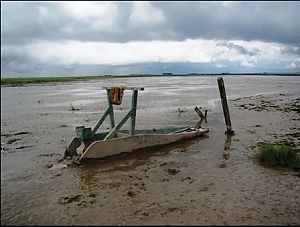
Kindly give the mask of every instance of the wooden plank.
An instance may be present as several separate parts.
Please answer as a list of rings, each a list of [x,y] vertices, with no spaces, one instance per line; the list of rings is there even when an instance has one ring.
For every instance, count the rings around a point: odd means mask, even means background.
[[[144,90],[144,87],[135,87],[125,86],[121,86],[125,89],[123,90]],[[109,90],[108,89],[110,90],[112,86],[108,87],[110,86],[103,86],[102,88]]]
[[[75,137],[70,143],[68,147],[66,148],[65,153],[64,155],[67,156],[72,156],[76,154],[76,150],[81,144],[81,140],[79,138]]]
[[[130,124],[130,134],[133,135],[135,134],[135,129],[136,117],[137,101],[138,94],[138,90],[133,90],[132,103],[132,112]]]
[[[191,128],[192,127],[188,126],[187,127],[179,129],[179,130],[172,132],[172,134],[174,134],[178,133],[183,132]]]
[[[93,130],[92,131],[92,136],[94,136],[97,131],[108,115],[110,111],[110,110],[109,106],[98,122],[95,126]]]
[[[200,120],[197,124],[197,127],[201,127],[202,122],[205,121],[206,124],[207,122],[207,110],[205,110],[205,114],[203,114],[201,110],[196,106],[194,110],[195,110],[198,115],[199,115],[201,119]]]
[[[205,118],[205,116],[200,109],[196,106],[194,110],[195,110],[198,115],[200,116],[201,120],[204,120]]]
[[[80,158],[80,160],[84,159],[99,158],[103,158],[103,157],[115,155],[126,152],[130,152],[139,149],[153,146],[169,144],[177,141],[183,139],[191,139],[205,134],[210,130],[206,129],[200,129],[195,131],[190,132],[186,132],[175,134],[163,134],[137,135],[121,138],[114,138],[104,141],[96,141],[91,144]]]
[[[110,100],[110,89],[105,90],[107,91],[107,97],[109,108],[109,114],[111,126],[111,129],[113,129],[115,125],[114,117],[113,106]]]
[[[125,117],[121,120],[119,124],[114,127],[104,139],[105,140],[106,140],[112,137],[113,135],[114,137],[115,132],[119,130],[125,123],[129,118],[130,116],[131,118],[132,112],[134,110],[130,110]]]

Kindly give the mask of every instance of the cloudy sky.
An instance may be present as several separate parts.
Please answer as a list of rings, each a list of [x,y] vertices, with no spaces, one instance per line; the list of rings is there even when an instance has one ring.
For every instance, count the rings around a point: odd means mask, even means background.
[[[261,72],[300,72],[300,1],[282,2],[196,2],[178,1],[170,2],[148,1],[108,2],[83,1],[69,2],[50,2],[45,1],[37,2],[9,2],[1,1],[1,77],[9,76],[90,75],[113,74],[148,73],[160,73],[167,72],[180,73]]]

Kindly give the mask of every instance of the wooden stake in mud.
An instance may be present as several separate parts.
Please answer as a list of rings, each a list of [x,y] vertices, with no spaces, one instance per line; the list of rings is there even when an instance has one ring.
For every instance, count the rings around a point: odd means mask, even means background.
[[[207,110],[205,110],[205,114],[202,113],[200,109],[202,107],[198,108],[197,105],[194,109],[199,116],[200,116],[201,120],[201,122],[205,121],[206,124],[207,122]]]
[[[225,119],[226,126],[227,130],[226,129],[225,134],[234,134],[234,130],[232,129],[228,106],[227,101],[225,89],[224,82],[222,77],[220,77],[216,80],[218,81],[218,85],[221,99],[223,111]]]

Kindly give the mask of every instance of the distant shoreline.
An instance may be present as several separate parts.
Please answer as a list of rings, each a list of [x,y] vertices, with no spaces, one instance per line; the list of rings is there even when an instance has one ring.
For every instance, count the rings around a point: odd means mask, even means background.
[[[222,76],[239,75],[243,75],[272,76],[300,76],[300,73],[196,73],[180,74],[166,73],[161,74],[141,74],[119,75],[112,75],[90,76],[79,76],[57,77],[15,77],[1,78],[1,86],[7,87],[14,86],[22,86],[30,84],[50,83],[57,82],[67,82],[78,81],[97,80],[110,79],[115,78],[148,77],[161,77],[184,76]]]

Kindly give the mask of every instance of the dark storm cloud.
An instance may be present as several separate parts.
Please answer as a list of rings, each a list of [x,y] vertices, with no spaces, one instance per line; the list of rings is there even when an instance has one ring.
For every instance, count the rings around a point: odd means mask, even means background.
[[[87,41],[94,40],[99,40],[103,41],[112,39],[109,32],[103,33],[93,30],[83,21],[76,20],[69,15],[60,8],[60,3],[42,2],[5,2],[2,6],[2,38],[4,43],[23,44],[40,41],[73,40],[83,40]],[[120,26],[124,20],[122,15],[125,13],[120,13]],[[47,16],[44,16],[42,11],[43,9],[47,10]]]
[[[198,37],[212,39],[228,39],[259,40],[283,43],[300,43],[300,2],[241,2],[233,2],[226,4],[219,2],[191,2],[187,3],[183,2],[153,2],[152,4],[162,10],[169,22],[168,26],[175,32],[175,37],[183,39],[187,37],[194,38]]]
[[[76,20],[60,8],[60,2],[6,2],[2,3],[2,39],[3,43],[13,43],[17,44],[35,42],[41,40],[70,40],[93,41],[126,42],[133,40],[183,40],[188,38],[221,39],[225,40],[230,39],[257,40],[293,44],[300,42],[300,2],[233,2],[229,3],[215,2],[158,2],[154,1],[149,4],[162,13],[164,20],[160,23],[150,25],[131,26],[130,21],[130,16],[133,11],[133,2],[114,2],[117,9],[117,14],[113,25],[114,29],[105,31],[92,28],[87,21],[80,20]],[[43,8],[47,10],[47,16],[43,16]],[[145,12],[149,9],[145,8]]]
[[[3,46],[1,49],[1,69],[9,70],[10,73],[14,74],[31,72],[37,70],[36,66],[37,67],[35,63],[31,61],[31,59],[28,55],[26,51],[23,50],[23,48],[11,46],[7,46]]]
[[[39,21],[38,18],[40,17],[39,6],[46,6],[50,11],[54,9],[53,13],[56,14],[54,5],[48,3],[20,2],[3,2],[2,5],[2,33],[1,31],[2,39],[3,43],[12,43],[19,44],[30,43],[39,40],[46,40],[50,39],[56,34],[61,34],[59,27],[60,18],[55,15],[51,16],[53,20],[43,21]]]
[[[59,41],[66,40],[89,41],[118,42],[127,42],[135,40],[143,40],[164,39],[168,37],[161,25],[150,26],[144,25],[141,27],[135,26],[131,26],[130,22],[130,18],[133,8],[133,2],[113,2],[117,10],[112,27],[103,31],[95,28],[91,27],[92,20],[89,21],[79,20],[75,18],[66,11],[67,9],[62,8],[61,3],[41,2],[5,2],[2,13],[2,42],[12,44],[24,44],[41,41]],[[41,12],[43,8],[47,10],[47,16],[43,16]],[[109,13],[107,18],[111,19]]]

